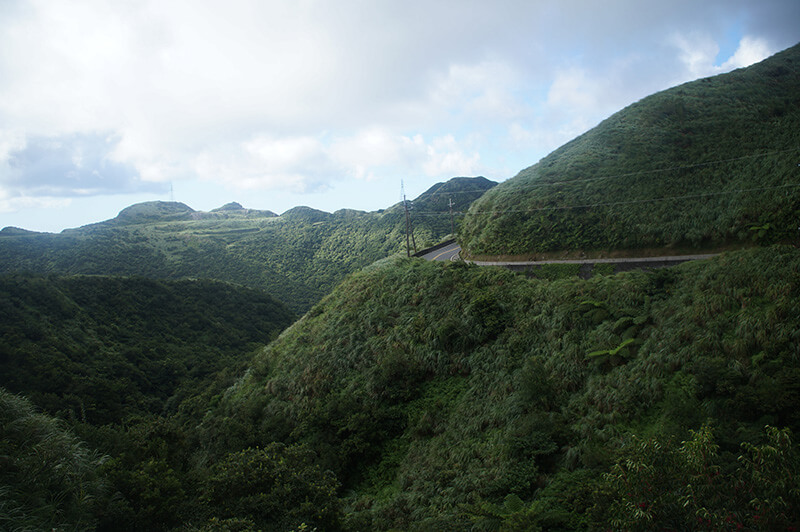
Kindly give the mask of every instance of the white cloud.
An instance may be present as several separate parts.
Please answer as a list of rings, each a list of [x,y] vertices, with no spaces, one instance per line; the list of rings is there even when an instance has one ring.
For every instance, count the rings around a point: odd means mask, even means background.
[[[409,136],[396,134],[387,128],[375,127],[369,127],[349,137],[339,137],[332,142],[330,152],[332,159],[348,174],[358,179],[374,180],[379,178],[378,172],[388,173],[388,177],[394,177],[398,174],[412,171],[419,166],[420,161],[425,157],[426,149],[425,143],[421,135]]]
[[[480,155],[476,152],[466,153],[464,149],[451,134],[435,139],[427,148],[427,161],[422,165],[427,175],[432,176],[472,176],[480,173]]]
[[[429,2],[424,0],[356,2],[253,0],[144,0],[133,2],[34,0],[0,1],[0,173],[8,173],[9,156],[38,139],[93,139],[102,134],[116,139],[102,156],[80,141],[60,164],[82,171],[83,181],[70,189],[75,193],[93,190],[91,177],[101,163],[136,171],[115,182],[121,192],[130,192],[131,183],[161,185],[165,182],[201,178],[233,189],[317,192],[346,179],[387,181],[410,175],[443,178],[480,173],[506,178],[625,105],[675,83],[744,66],[800,39],[797,1],[679,0],[650,4],[626,0],[597,5],[580,0],[545,3],[522,0]],[[743,35],[734,54],[718,59],[720,44],[734,28]],[[35,193],[21,183],[15,193]]]
[[[444,109],[451,113],[465,114],[468,120],[495,120],[518,116],[526,111],[522,103],[511,91],[521,84],[520,72],[508,63],[498,60],[485,60],[474,64],[452,64],[432,84],[431,96],[432,107]]]
[[[746,67],[762,60],[776,52],[772,50],[764,39],[748,36],[744,36],[741,40],[739,46],[734,54],[721,66],[720,70],[724,72],[738,68]]]
[[[43,196],[14,196],[0,186],[0,213],[14,213],[23,210],[64,208],[69,206],[72,201],[68,198],[58,198]]]
[[[777,51],[770,48],[765,39],[746,35],[742,37],[735,53],[721,64],[715,64],[721,49],[718,44],[709,34],[696,33],[691,35],[676,34],[671,38],[672,43],[680,52],[680,59],[686,70],[680,74],[684,81],[720,74],[738,68],[749,66],[764,59]]]

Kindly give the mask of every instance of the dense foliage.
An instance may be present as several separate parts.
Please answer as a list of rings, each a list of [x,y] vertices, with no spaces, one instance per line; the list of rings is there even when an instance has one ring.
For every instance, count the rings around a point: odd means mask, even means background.
[[[297,312],[304,312],[325,295],[349,273],[394,253],[405,251],[406,218],[402,206],[398,205],[384,211],[372,212],[341,210],[331,214],[304,207],[291,209],[279,217],[268,211],[257,211],[227,206],[208,213],[197,212],[182,203],[150,202],[129,207],[113,220],[55,234],[32,233],[11,228],[0,231],[0,272],[23,272],[95,275],[132,275],[163,279],[192,278],[224,280],[265,291]],[[437,184],[418,198],[419,205],[411,211],[415,240],[419,248],[435,243],[450,232],[449,199],[453,201],[455,211],[466,210],[470,203],[496,183],[482,178],[456,178]]]
[[[253,367],[203,422],[201,438],[215,455],[274,442],[306,445],[318,453],[321,466],[334,472],[344,488],[348,529],[461,529],[503,523],[508,527],[570,529],[608,527],[633,518],[614,491],[626,456],[639,439],[652,438],[666,446],[672,441],[693,441],[690,431],[713,430],[716,456],[706,458],[734,480],[697,486],[700,502],[676,516],[678,529],[693,529],[701,507],[724,520],[730,507],[718,502],[743,476],[759,474],[751,469],[734,472],[742,441],[750,449],[762,449],[765,424],[800,430],[796,406],[800,390],[797,346],[800,341],[800,254],[794,247],[773,247],[733,253],[665,270],[552,281],[531,279],[500,269],[394,260],[355,274],[255,358]],[[672,493],[670,485],[698,472],[676,458],[652,463],[652,452],[644,457],[664,480],[665,491],[677,500],[686,493]],[[797,497],[783,495],[783,523],[800,519]],[[738,520],[750,523],[764,512],[754,505],[736,508]],[[641,492],[634,503],[657,504]],[[788,489],[798,490],[797,479],[790,476]],[[786,452],[795,453],[797,444],[789,443]]]
[[[85,530],[97,525],[101,530],[165,530],[189,520],[188,515],[209,515],[199,500],[203,485],[190,460],[196,453],[191,428],[246,368],[254,351],[272,340],[296,318],[285,306],[260,292],[216,281],[160,281],[138,278],[83,276],[61,277],[11,273],[0,278],[0,386],[24,394],[40,408],[69,422],[73,431],[106,457],[102,464],[84,445],[63,430],[63,424],[35,411],[29,403],[3,391],[3,412],[10,416],[2,422],[0,468],[7,474],[0,486],[0,503],[20,530],[43,529],[34,523],[51,523],[46,528]],[[91,481],[94,491],[90,493],[79,484]],[[36,515],[50,515],[50,521],[36,521]],[[77,467],[88,480],[66,467]],[[101,478],[105,489],[97,490]]]
[[[401,205],[375,213],[294,208],[280,216],[231,204],[199,214],[183,204],[155,202],[130,207],[114,220],[51,236],[7,227],[0,234],[0,271],[0,300],[0,386],[0,413],[0,529],[237,531],[382,530],[796,530],[800,524],[800,457],[795,436],[800,429],[800,248],[768,243],[787,239],[787,221],[797,214],[796,184],[785,167],[797,149],[797,47],[754,67],[660,93],[616,115],[501,187],[473,210],[464,234],[473,251],[492,253],[740,244],[744,239],[765,245],[667,269],[616,274],[597,266],[591,280],[578,279],[576,265],[550,265],[525,275],[494,268],[402,258],[406,215]],[[493,184],[481,178],[459,178],[437,185],[415,201],[411,212],[419,247],[452,231],[449,210],[459,211]],[[268,290],[308,313],[275,338],[294,316],[262,292],[217,281],[159,281],[140,277],[58,276],[51,272],[221,279]],[[610,210],[560,208],[576,202],[613,203]],[[651,199],[682,195],[680,207]]]
[[[138,278],[88,277],[44,277],[22,274],[0,275],[0,385],[13,392],[24,394],[49,413],[97,425],[120,422],[132,415],[155,414],[176,409],[181,400],[197,393],[197,386],[223,372],[230,378],[247,366],[249,353],[270,341],[294,320],[294,315],[284,306],[262,293],[214,281],[157,281]]]
[[[766,243],[798,238],[797,221],[800,214],[800,186],[797,167],[800,147],[800,44],[751,67],[688,83],[650,96],[622,110],[497,187],[473,204],[460,232],[463,246],[474,255],[528,255],[563,250],[602,251],[668,247],[678,249],[717,248],[756,241]]]
[[[63,422],[38,412],[28,400],[10,393],[0,387],[0,530],[30,531],[45,530],[91,530],[96,523],[97,498],[104,490],[99,470],[102,460],[66,429]]]

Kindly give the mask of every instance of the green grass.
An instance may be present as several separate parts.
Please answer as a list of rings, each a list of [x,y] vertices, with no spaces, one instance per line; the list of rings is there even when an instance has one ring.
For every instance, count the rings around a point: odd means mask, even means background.
[[[472,255],[525,255],[562,250],[605,251],[653,248],[714,249],[743,244],[763,244],[798,239],[797,222],[800,211],[800,178],[797,165],[800,160],[800,46],[795,46],[751,67],[681,85],[645,98],[622,110],[492,190],[472,205],[459,233],[463,247]]]
[[[405,251],[405,214],[400,206],[376,212],[341,210],[331,214],[299,206],[278,217],[268,212],[240,210],[199,213],[180,203],[150,202],[129,207],[120,218],[56,234],[43,234],[5,230],[0,237],[0,272],[26,271],[44,274],[134,275],[162,279],[200,278],[222,280],[265,291],[299,313],[307,311],[348,274],[392,254]],[[419,249],[432,245],[451,232],[448,199],[453,199],[456,210],[463,210],[494,183],[483,178],[456,178],[437,184],[418,198],[412,212],[415,238]]]
[[[792,402],[797,390],[794,369],[797,355],[800,254],[791,246],[742,251],[662,270],[547,281],[497,269],[396,259],[353,275],[258,356],[250,370],[200,427],[208,446],[220,453],[283,438],[308,444],[343,484],[350,527],[379,529],[469,526],[491,504],[499,513],[511,493],[527,507],[540,503],[538,490],[574,471],[607,471],[627,435],[683,438],[709,420],[723,449],[735,449],[744,438],[757,441],[764,423],[800,429]],[[563,492],[548,491],[548,499],[584,497],[567,512],[564,522],[587,522],[590,504],[584,485],[569,484]],[[251,430],[234,439],[229,429],[242,422]]]

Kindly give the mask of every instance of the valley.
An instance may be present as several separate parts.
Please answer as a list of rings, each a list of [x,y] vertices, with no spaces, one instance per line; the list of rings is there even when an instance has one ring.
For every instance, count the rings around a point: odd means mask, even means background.
[[[311,530],[793,530],[800,522],[800,257],[796,239],[800,207],[800,45],[752,66],[683,85],[645,97],[501,184],[481,177],[458,177],[436,185],[414,200],[410,216],[418,250],[440,244],[427,258],[408,257],[404,204],[372,212],[297,207],[280,214],[231,203],[205,213],[178,202],[145,202],[127,208],[113,219],[53,234],[6,227],[0,233],[0,530],[306,531]],[[668,256],[681,264],[619,272],[628,260],[663,261]],[[494,265],[535,257],[522,274]]]

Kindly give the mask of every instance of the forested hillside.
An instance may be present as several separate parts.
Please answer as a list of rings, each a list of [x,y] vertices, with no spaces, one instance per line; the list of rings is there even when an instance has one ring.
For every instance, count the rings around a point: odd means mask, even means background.
[[[73,519],[101,530],[432,530],[503,529],[512,530],[651,529],[655,525],[682,530],[788,529],[800,520],[800,458],[794,436],[800,428],[796,407],[800,391],[800,251],[792,246],[775,246],[728,253],[668,269],[555,280],[531,278],[500,269],[392,257],[352,275],[277,339],[252,357],[252,364],[230,388],[231,376],[192,381],[198,395],[184,395],[178,407],[126,418],[123,423],[91,424],[97,413],[89,410],[86,423],[66,409],[56,409],[87,444],[79,443],[61,424],[37,413],[23,399],[2,395],[12,407],[0,430],[4,454],[17,465],[3,473],[0,504],[19,509],[17,524],[44,518],[50,501],[67,509],[60,521],[41,521],[63,527]],[[68,297],[35,308],[50,308],[50,323],[68,346],[81,337],[68,323],[73,311]],[[82,469],[79,476],[57,477],[32,493],[22,474],[30,468],[57,468],[65,460]],[[40,425],[48,427],[50,455],[32,454],[28,432]],[[85,485],[94,497],[68,501],[55,495],[64,486]],[[49,333],[35,332],[32,343],[54,353]],[[43,279],[22,281],[35,288]]]
[[[359,530],[559,529],[649,529],[654,522],[678,530],[756,528],[760,525],[785,526],[800,518],[797,448],[788,433],[768,433],[781,440],[780,455],[755,456],[766,441],[765,425],[800,430],[796,407],[800,391],[800,253],[795,247],[775,247],[736,252],[663,270],[554,281],[532,279],[500,269],[393,259],[353,275],[254,359],[254,365],[201,424],[201,438],[217,457],[276,441],[312,449],[321,468],[331,470],[342,484],[345,529]],[[217,508],[220,519],[245,516],[265,527],[257,513],[235,513],[230,502]],[[780,487],[766,474],[782,470]],[[697,527],[698,514],[708,521]],[[744,482],[747,493],[735,493]]]
[[[189,437],[183,426],[192,426],[249,365],[255,350],[272,341],[296,316],[282,304],[260,292],[215,281],[158,281],[149,279],[87,276],[43,277],[30,274],[11,274],[0,277],[0,437],[0,527],[4,530],[89,530],[98,525],[105,530],[158,530],[177,523],[171,504],[184,503],[185,496],[178,475],[187,468]]]
[[[13,274],[0,277],[0,385],[12,392],[24,394],[42,409],[63,418],[99,425],[121,422],[133,415],[156,414],[175,410],[183,399],[198,392],[197,386],[208,386],[221,373],[230,376],[243,371],[253,350],[268,343],[296,318],[290,310],[265,294],[215,281],[158,281],[145,279],[84,276],[62,277]]]
[[[381,258],[405,250],[406,219],[402,205],[396,205],[384,211],[366,212],[342,209],[332,214],[304,207],[291,209],[279,217],[272,212],[244,209],[237,205],[228,205],[208,213],[195,211],[182,203],[150,202],[125,208],[116,219],[56,234],[32,233],[11,228],[0,231],[0,272],[28,271],[37,273],[131,275],[162,279],[197,278],[224,280],[265,291],[299,313],[305,312],[348,274]],[[466,209],[472,201],[496,184],[484,178],[456,178],[446,183],[438,183],[418,198],[419,206],[411,211],[416,244],[421,247],[435,243],[450,233],[449,200],[454,201],[456,212]]]
[[[601,267],[591,279],[559,275],[558,267],[529,275],[463,263],[436,263],[404,257],[406,220],[403,205],[372,213],[346,210],[329,213],[299,206],[278,216],[229,204],[204,214],[176,202],[133,205],[109,221],[53,235],[6,228],[0,234],[0,525],[7,529],[231,531],[388,530],[791,530],[800,528],[800,414],[800,250],[797,246],[798,47],[752,67],[656,94],[622,111],[473,203],[460,234],[473,254],[668,252],[683,249],[728,249],[709,260],[688,262],[672,268],[605,275]],[[495,184],[482,178],[458,178],[433,187],[410,205],[419,248],[452,232],[450,212],[462,210]],[[263,291],[306,313],[300,319]]]
[[[800,200],[800,44],[755,65],[726,74],[687,83],[653,95],[627,107],[492,190],[473,204],[460,233],[462,247],[474,255],[530,255],[559,251],[608,252],[612,250],[629,250],[636,253],[671,250],[713,249],[799,238],[797,230]]]

